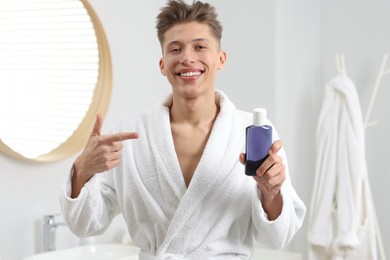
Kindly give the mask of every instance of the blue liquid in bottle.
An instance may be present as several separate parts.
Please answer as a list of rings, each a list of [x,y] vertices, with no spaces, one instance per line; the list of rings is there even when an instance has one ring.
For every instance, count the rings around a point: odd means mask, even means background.
[[[262,108],[255,108],[253,114],[253,125],[246,127],[246,157],[245,174],[249,176],[256,176],[256,172],[260,165],[265,161],[268,156],[268,153],[272,145],[272,127],[265,124],[267,116],[266,109]]]

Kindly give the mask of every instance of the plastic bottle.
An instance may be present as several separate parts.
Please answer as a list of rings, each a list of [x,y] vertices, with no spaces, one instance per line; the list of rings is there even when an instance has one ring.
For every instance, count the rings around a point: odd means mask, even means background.
[[[253,112],[253,125],[246,127],[246,157],[245,174],[251,176],[256,176],[256,171],[268,156],[268,153],[272,145],[272,126],[266,125],[267,115],[267,110],[263,108],[256,108]]]

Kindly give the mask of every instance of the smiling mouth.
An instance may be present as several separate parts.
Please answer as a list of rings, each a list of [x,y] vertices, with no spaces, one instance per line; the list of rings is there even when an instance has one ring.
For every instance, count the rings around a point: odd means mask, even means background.
[[[204,72],[202,71],[189,71],[191,72],[186,72],[176,73],[176,75],[184,78],[189,77],[195,77],[200,75]]]

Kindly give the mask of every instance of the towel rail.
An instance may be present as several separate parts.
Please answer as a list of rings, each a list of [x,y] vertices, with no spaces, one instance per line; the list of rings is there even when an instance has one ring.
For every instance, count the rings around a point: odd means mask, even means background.
[[[390,74],[390,69],[385,70],[388,58],[388,53],[386,53],[383,58],[382,61],[373,89],[370,99],[366,114],[364,120],[364,124],[365,128],[367,128],[377,124],[379,122],[375,120],[370,122],[370,118],[375,101],[376,98],[379,90],[382,79],[386,74]],[[336,53],[335,55],[336,65],[336,69],[338,74],[346,75],[346,72],[345,57],[343,53]]]
[[[368,107],[364,122],[364,124],[366,128],[374,125],[378,123],[377,121],[371,121],[370,123],[370,118],[373,107],[383,76],[389,73],[390,73],[390,70],[385,70],[386,65],[388,57],[388,56],[387,52],[382,59],[382,63],[375,82],[373,90]]]

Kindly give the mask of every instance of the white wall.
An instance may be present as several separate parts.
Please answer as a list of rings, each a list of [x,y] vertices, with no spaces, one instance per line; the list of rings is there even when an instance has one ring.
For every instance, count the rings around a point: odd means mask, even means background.
[[[335,54],[340,52],[345,53],[347,73],[355,83],[359,94],[363,113],[365,115],[376,77],[384,54],[390,52],[390,34],[388,33],[390,2],[378,0],[368,1],[360,1],[346,0],[342,1],[314,0],[310,1],[300,0],[294,1],[278,0],[276,10],[276,47],[276,122],[286,147],[289,157],[291,173],[295,187],[310,210],[310,199],[311,195],[315,162],[315,135],[317,119],[322,102],[324,88],[326,83],[336,75]],[[383,78],[372,114],[372,120],[378,120],[379,124],[366,129],[366,152],[370,181],[384,245],[388,245],[390,240],[390,225],[388,221],[390,214],[386,202],[390,167],[386,159],[386,148],[390,143],[390,139],[388,134],[390,126],[388,100],[390,89],[390,73]],[[307,221],[292,243],[292,247],[299,250],[306,250],[306,243]],[[385,246],[386,255],[390,256],[390,248]],[[386,68],[390,70],[390,59]]]
[[[266,107],[279,132],[289,156],[290,169],[294,186],[309,207],[314,169],[314,140],[316,121],[320,106],[324,84],[334,75],[333,53],[342,51],[346,54],[348,71],[356,82],[362,98],[362,107],[366,107],[373,82],[383,53],[390,48],[390,40],[385,28],[390,22],[385,10],[389,10],[389,4],[379,0],[357,2],[352,0],[338,1],[305,0],[253,1],[249,0],[223,1],[211,0],[217,9],[224,27],[222,46],[228,53],[228,63],[217,79],[217,87],[227,93],[240,109],[248,110],[260,106]],[[110,125],[125,114],[148,109],[170,92],[170,86],[159,73],[158,62],[161,55],[154,27],[155,17],[164,1],[90,0],[100,18],[108,36],[112,54],[114,77],[113,95],[103,131],[107,131]],[[18,161],[0,154],[0,206],[0,256],[5,260],[15,260],[41,251],[41,217],[46,214],[59,212],[58,194],[74,158],[50,164],[42,164]],[[386,197],[385,188],[390,179],[384,153],[390,138],[385,133],[389,132],[388,108],[385,99],[388,95],[390,78],[384,80],[372,117],[381,121],[378,125],[367,130],[367,155],[374,195],[385,241],[390,239],[388,219],[390,214],[382,197]],[[305,253],[306,249],[306,223],[292,243],[289,249]],[[98,243],[118,239],[118,231],[124,224],[119,217],[107,234],[97,239]],[[80,242],[63,228],[60,232],[60,247],[75,245]],[[347,14],[353,16],[346,19]]]
[[[346,0],[342,1],[332,1],[323,1],[322,11],[323,21],[323,77],[327,82],[334,75],[335,64],[334,53],[343,51],[346,61],[347,74],[354,82],[360,97],[360,102],[364,116],[367,111],[369,101],[384,53],[390,53],[390,35],[389,31],[390,19],[390,2],[381,0],[361,1]],[[390,166],[388,162],[389,157],[387,151],[390,144],[390,111],[389,103],[390,91],[390,73],[383,78],[372,113],[371,120],[378,120],[379,124],[366,129],[366,153],[369,177],[384,244],[386,248],[386,256],[390,257],[389,243],[390,239],[390,211],[388,205],[388,185],[390,181]],[[390,59],[385,69],[390,70]]]
[[[314,148],[316,121],[319,109],[318,98],[318,91],[322,87],[321,74],[322,67],[321,56],[321,0],[299,0],[293,1],[281,0],[277,2],[276,15],[276,47],[276,99],[275,104],[277,117],[276,122],[288,156],[290,172],[293,185],[309,210],[312,184],[314,180],[313,176],[315,147]],[[300,251],[305,258],[306,250],[307,217],[303,226],[290,245],[293,250]]]
[[[348,0],[340,1],[316,0],[310,1],[300,0],[296,1],[278,0],[276,11],[277,31],[276,50],[276,105],[277,122],[289,156],[291,174],[296,188],[310,210],[310,200],[312,188],[315,160],[314,142],[317,119],[322,101],[325,84],[336,74],[335,53],[344,52],[346,59],[347,73],[355,83],[359,94],[363,113],[365,115],[376,77],[384,54],[390,52],[390,36],[388,32],[390,4],[388,1],[375,0],[371,1],[358,1]],[[386,191],[389,181],[389,170],[385,149],[390,143],[388,132],[390,127],[388,102],[390,78],[390,74],[383,79],[372,114],[372,120],[378,120],[379,124],[366,130],[366,151],[369,174],[374,200],[384,245],[388,245],[390,238],[389,218],[390,214],[384,198],[388,197]],[[307,220],[302,229],[292,243],[293,249],[306,250],[305,238],[307,230]],[[390,248],[385,247],[386,255],[390,256]],[[390,61],[386,68],[390,70]]]

